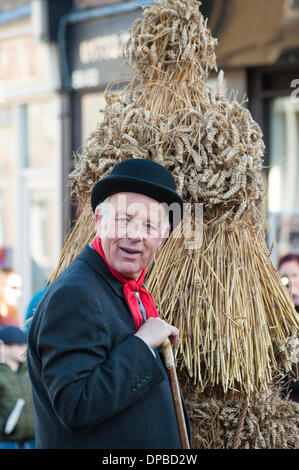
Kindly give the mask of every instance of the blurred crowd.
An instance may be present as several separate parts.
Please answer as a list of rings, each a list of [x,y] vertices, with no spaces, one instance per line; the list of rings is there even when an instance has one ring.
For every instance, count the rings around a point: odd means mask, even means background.
[[[6,325],[13,325],[20,328],[20,317],[18,309],[18,301],[22,293],[22,280],[20,275],[12,269],[8,268],[2,268],[0,272],[0,327]]]
[[[33,406],[31,388],[26,362],[27,326],[22,325],[21,317],[18,306],[19,299],[22,294],[22,280],[20,275],[12,269],[7,268],[0,270],[0,449],[35,449],[33,413]]]
[[[38,304],[46,288],[35,294],[29,304],[25,315],[21,316],[18,307],[18,302],[22,292],[22,280],[20,275],[12,269],[2,268],[0,272],[0,449],[35,449],[33,413],[33,406],[31,390],[31,385],[28,374],[26,362],[26,353],[27,335],[31,319]],[[280,259],[278,269],[283,283],[290,293],[297,311],[299,314],[299,254],[290,254]],[[289,374],[284,377],[282,392],[282,398],[299,402],[299,381],[296,382],[298,363]]]

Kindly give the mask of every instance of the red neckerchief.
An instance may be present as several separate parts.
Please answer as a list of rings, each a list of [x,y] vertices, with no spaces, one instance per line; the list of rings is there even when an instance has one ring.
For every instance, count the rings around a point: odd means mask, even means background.
[[[146,314],[147,319],[151,317],[159,317],[159,314],[157,310],[152,297],[150,293],[142,286],[145,278],[146,268],[144,267],[140,276],[136,282],[134,279],[128,279],[124,277],[112,268],[107,261],[104,253],[102,247],[101,240],[97,235],[91,244],[95,250],[102,258],[113,275],[123,284],[123,288],[124,296],[131,312],[133,316],[136,328],[138,330],[142,324],[143,318],[142,313],[141,313],[138,300],[133,292],[135,291],[139,292],[140,299],[145,308]]]

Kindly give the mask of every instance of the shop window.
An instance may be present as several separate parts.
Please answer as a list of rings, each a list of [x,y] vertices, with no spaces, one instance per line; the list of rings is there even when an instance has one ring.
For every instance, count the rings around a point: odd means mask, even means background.
[[[29,229],[30,251],[31,273],[31,284],[32,292],[38,292],[43,286],[45,282],[49,277],[55,264],[55,238],[52,233],[55,226],[54,196],[52,190],[40,188],[30,191],[29,219]]]
[[[271,100],[270,107],[270,147],[271,151],[269,175],[269,220],[273,233],[273,237],[277,242],[275,251],[276,259],[281,256],[290,252],[299,252],[299,194],[297,190],[297,186],[299,178],[299,102],[289,97],[279,97]]]
[[[297,89],[299,87],[294,88],[294,82],[299,76],[299,69],[298,64],[285,63],[248,70],[248,84],[250,109],[254,118],[260,125],[263,131],[266,148],[264,162],[268,185],[267,198],[267,213],[270,230],[266,232],[267,246],[272,249],[271,259],[276,267],[280,257],[290,252],[299,253],[299,194],[297,190],[297,183],[299,175],[299,103]],[[294,2],[294,7],[299,2]]]
[[[50,102],[42,102],[38,103],[32,103],[27,106],[27,152],[25,156],[25,167],[48,167],[53,165],[54,161],[55,129],[55,124],[56,122],[54,105]]]
[[[15,210],[14,212],[15,183],[16,179],[13,154],[14,132],[11,122],[10,110],[2,108],[0,116],[0,140],[1,144],[0,159],[0,253],[0,266],[12,266],[13,262],[13,253],[15,241],[14,218]]]
[[[47,281],[57,262],[57,233],[59,233],[59,221],[57,217],[59,212],[57,205],[58,199],[57,195],[59,182],[57,155],[57,140],[59,136],[56,101],[52,100],[30,103],[21,107],[21,131],[23,142],[21,147],[20,158],[21,187],[20,192],[21,196],[20,205],[20,228],[23,234],[20,244],[20,255],[22,259],[22,271],[25,277],[24,282],[24,301],[28,303],[32,295],[38,292]]]
[[[82,98],[81,108],[82,110],[82,127],[81,131],[82,137],[82,144],[84,144],[89,137],[91,133],[95,131],[98,123],[102,121],[103,117],[101,110],[105,109],[106,105],[106,101],[104,97],[104,93],[98,93],[88,93],[83,95]]]

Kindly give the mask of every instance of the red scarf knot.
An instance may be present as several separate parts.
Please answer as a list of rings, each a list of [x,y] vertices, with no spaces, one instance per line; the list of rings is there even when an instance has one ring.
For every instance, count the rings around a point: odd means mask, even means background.
[[[135,280],[130,280],[127,282],[127,286],[133,291],[139,291],[141,287]]]

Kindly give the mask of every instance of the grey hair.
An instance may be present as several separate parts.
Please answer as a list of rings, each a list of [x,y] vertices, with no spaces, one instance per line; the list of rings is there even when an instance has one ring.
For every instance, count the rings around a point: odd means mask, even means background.
[[[105,217],[107,214],[107,208],[109,201],[110,196],[108,196],[96,206],[95,211],[96,213],[97,209],[100,209],[103,217]]]

